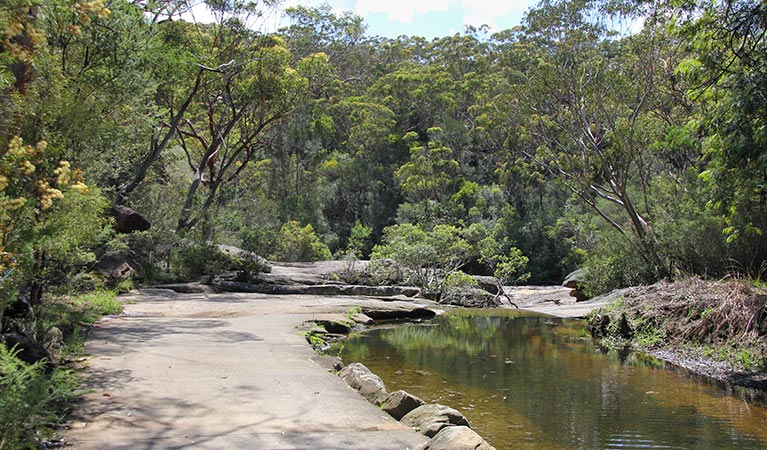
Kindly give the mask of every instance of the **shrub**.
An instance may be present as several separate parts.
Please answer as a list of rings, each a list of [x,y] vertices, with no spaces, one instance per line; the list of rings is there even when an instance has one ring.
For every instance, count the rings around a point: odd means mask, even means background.
[[[619,288],[644,284],[650,284],[656,281],[658,277],[640,256],[638,252],[631,244],[628,238],[610,230],[605,230],[596,245],[589,253],[584,264],[586,270],[582,290],[589,298],[606,293]]]
[[[347,250],[354,253],[359,258],[366,258],[369,256],[372,249],[372,233],[373,231],[371,227],[363,225],[357,220],[352,228],[350,236],[348,240]]]
[[[525,267],[528,259],[517,249],[512,247],[507,255],[499,254],[501,246],[490,236],[488,231],[480,225],[474,224],[464,229],[450,225],[437,225],[429,232],[417,225],[402,224],[384,228],[383,244],[375,246],[370,258],[379,259],[392,259],[405,268],[409,274],[413,274],[415,285],[431,289],[440,289],[442,279],[463,268],[469,261],[478,260],[492,269],[496,275],[507,281],[513,280],[515,276],[523,280],[526,275],[518,275]]]
[[[246,251],[237,252],[223,251],[219,245],[207,244],[192,244],[183,249],[180,256],[182,268],[182,276],[186,279],[199,279],[203,277],[212,277],[227,272],[238,272],[237,278],[241,281],[249,281],[258,273],[269,271],[269,268],[259,256],[252,252]]]
[[[244,229],[240,232],[241,246],[243,249],[253,252],[266,258],[272,258],[275,248],[275,243],[277,240],[277,232],[268,228],[255,227]]]
[[[33,449],[39,447],[38,438],[49,433],[51,429],[58,421],[56,413],[57,405],[74,395],[77,382],[71,371],[56,369],[48,373],[42,363],[27,364],[18,359],[16,350],[0,345],[0,450],[19,449]]]
[[[118,292],[110,290],[97,290],[80,296],[79,297],[78,303],[84,306],[84,308],[90,312],[90,316],[87,322],[91,323],[104,315],[116,315],[121,313],[123,309],[122,305],[116,298]]]
[[[328,260],[332,258],[331,252],[327,245],[321,242],[314,229],[310,223],[302,228],[297,221],[290,221],[281,226],[278,236],[277,248],[273,255],[273,259],[284,261],[311,261]]]

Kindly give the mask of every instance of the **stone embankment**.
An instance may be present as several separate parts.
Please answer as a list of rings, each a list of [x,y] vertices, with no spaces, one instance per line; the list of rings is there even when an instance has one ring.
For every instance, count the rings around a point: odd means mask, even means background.
[[[419,398],[405,391],[401,390],[389,393],[382,379],[360,363],[352,363],[344,367],[339,357],[321,356],[316,360],[329,370],[335,373],[366,400],[386,412],[395,419],[419,432],[430,439],[421,450],[496,450],[473,430],[467,419],[457,410],[441,404],[427,404]],[[338,333],[346,334],[359,323],[368,324],[372,322],[370,318],[371,312],[375,317],[375,312],[370,309],[336,320],[313,321],[304,325],[307,341],[317,349],[327,348],[323,343],[327,340],[342,338]],[[423,311],[410,310],[410,318],[419,318],[436,314],[431,310],[422,308]]]
[[[338,376],[342,378],[352,388],[358,391],[360,395],[374,405],[379,406],[393,417],[402,423],[414,429],[430,439],[422,450],[461,450],[465,449],[484,450],[495,450],[484,439],[471,429],[469,422],[459,411],[441,404],[427,404],[419,398],[402,390],[388,393],[382,380],[361,363],[352,363],[338,372]]]

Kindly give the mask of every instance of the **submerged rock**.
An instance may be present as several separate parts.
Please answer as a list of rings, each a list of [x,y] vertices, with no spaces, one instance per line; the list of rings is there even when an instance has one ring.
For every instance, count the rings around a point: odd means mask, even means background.
[[[445,427],[456,426],[463,426],[470,427],[469,423],[463,415],[455,409],[439,404],[428,404],[417,408],[405,415],[401,420],[402,423],[415,429],[428,437],[433,437]]]

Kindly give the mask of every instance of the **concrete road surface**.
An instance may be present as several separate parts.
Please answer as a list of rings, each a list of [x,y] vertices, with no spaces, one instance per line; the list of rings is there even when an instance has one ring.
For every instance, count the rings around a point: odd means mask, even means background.
[[[66,436],[70,446],[78,449],[286,449],[418,449],[427,441],[423,436],[397,422],[378,408],[368,403],[340,379],[312,361],[313,352],[296,328],[303,322],[344,311],[353,305],[393,303],[363,298],[335,298],[308,296],[271,296],[255,294],[175,294],[169,291],[149,290],[124,297],[125,315],[100,321],[90,332],[85,351],[92,356],[85,371],[92,389],[77,407]]]

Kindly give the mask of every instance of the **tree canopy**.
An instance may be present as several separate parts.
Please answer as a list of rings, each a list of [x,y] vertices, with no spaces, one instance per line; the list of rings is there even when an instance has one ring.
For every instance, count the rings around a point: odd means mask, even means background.
[[[146,258],[188,241],[233,244],[293,260],[300,241],[303,254],[341,257],[348,249],[359,256],[387,255],[430,247],[439,261],[417,263],[425,271],[433,264],[487,274],[524,256],[531,283],[553,283],[577,267],[586,267],[591,292],[688,274],[760,276],[765,267],[767,214],[767,82],[766,59],[767,8],[759,1],[543,0],[529,11],[520,27],[491,34],[483,27],[431,40],[409,35],[393,39],[367,35],[364,20],[352,14],[335,15],[328,6],[288,8],[289,27],[268,33],[252,28],[250,19],[278,6],[271,2],[206,2],[215,20],[205,24],[178,18],[187,2],[107,0],[13,0],[0,9],[0,215],[2,303],[50,282],[53,274],[87,271],[99,249],[110,239],[107,204],[125,204],[142,213],[153,225],[140,242]],[[480,229],[493,243],[491,254],[484,254],[466,234]],[[441,249],[436,243],[439,236],[465,247]]]

